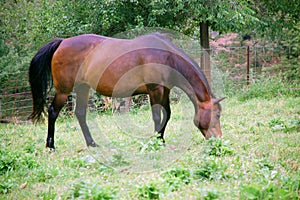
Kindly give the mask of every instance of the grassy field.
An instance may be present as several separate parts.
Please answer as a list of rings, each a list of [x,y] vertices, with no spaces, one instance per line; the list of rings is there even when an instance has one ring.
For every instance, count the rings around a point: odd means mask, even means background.
[[[77,121],[72,117],[59,117],[55,136],[57,151],[52,153],[45,149],[46,124],[33,125],[29,123],[17,124],[0,124],[0,199],[153,199],[299,199],[300,191],[300,98],[277,97],[270,100],[256,98],[245,101],[240,101],[236,98],[228,98],[223,104],[224,109],[222,117],[223,135],[223,140],[214,139],[205,141],[201,133],[193,126],[192,121],[193,112],[192,105],[184,100],[180,103],[172,105],[172,116],[167,128],[165,137],[167,145],[163,146],[153,137],[153,128],[149,107],[145,106],[137,112],[121,115],[89,113],[89,121],[91,131],[100,146],[99,148],[86,148]]]

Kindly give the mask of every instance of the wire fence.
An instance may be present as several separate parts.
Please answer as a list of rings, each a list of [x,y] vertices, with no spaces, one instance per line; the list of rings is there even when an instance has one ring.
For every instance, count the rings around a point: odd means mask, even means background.
[[[222,80],[229,81],[236,87],[245,87],[263,74],[273,75],[279,71],[289,70],[290,65],[288,63],[291,57],[296,58],[299,64],[299,52],[293,50],[293,48],[280,48],[257,46],[242,46],[240,47],[227,47],[211,49],[210,51],[212,75],[216,69],[222,74]],[[17,73],[5,74],[0,74],[0,122],[15,122],[26,121],[32,110],[32,101],[29,83],[28,80],[28,72],[15,72]],[[122,101],[113,100],[110,98],[103,97],[92,91],[89,100],[89,109],[92,110],[103,111],[112,108],[121,112],[125,110],[132,105],[132,100],[127,99]],[[73,113],[76,93],[69,96],[68,102],[66,104],[65,111]],[[141,98],[134,98],[134,104],[140,104],[148,98],[145,95]],[[48,98],[48,104],[53,100],[53,91]],[[215,78],[213,74],[211,78]]]

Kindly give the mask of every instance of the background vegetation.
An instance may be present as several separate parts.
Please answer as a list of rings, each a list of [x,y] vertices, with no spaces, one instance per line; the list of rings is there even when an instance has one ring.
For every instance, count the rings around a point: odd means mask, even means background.
[[[56,37],[69,37],[86,33],[92,33],[109,36],[112,36],[120,32],[137,28],[150,27],[158,27],[171,29],[185,34],[190,37],[196,38],[200,38],[200,26],[204,21],[213,30],[222,33],[233,31],[258,37],[262,36],[270,41],[287,46],[293,45],[293,48],[299,49],[300,41],[299,34],[300,28],[299,15],[300,3],[296,0],[291,0],[260,1],[253,0],[249,1],[236,1],[206,0],[196,1],[174,0],[150,0],[131,1],[127,0],[118,1],[110,0],[94,0],[88,1],[80,0],[76,1],[62,0],[55,1],[47,0],[17,1],[7,0],[0,2],[0,26],[1,30],[0,37],[0,73],[14,72],[18,70],[27,70],[30,60],[36,52],[42,45]]]
[[[109,167],[93,161],[90,157],[90,151],[86,149],[78,132],[78,123],[71,117],[61,116],[58,120],[56,138],[58,150],[54,155],[44,149],[46,124],[40,124],[33,128],[33,124],[0,124],[0,199],[163,199],[299,199],[300,192],[299,159],[300,128],[299,85],[299,54],[287,54],[282,59],[281,65],[289,66],[286,71],[275,63],[272,69],[274,74],[268,73],[254,80],[250,87],[239,87],[227,78],[225,82],[225,93],[229,98],[223,103],[224,113],[221,120],[224,134],[223,140],[213,140],[205,141],[196,129],[186,133],[175,125],[182,122],[182,116],[178,109],[181,104],[172,104],[172,117],[167,132],[167,143],[172,144],[182,133],[192,136],[192,145],[185,155],[169,166],[152,173],[140,174],[128,172],[127,168],[131,163],[120,154],[115,154],[109,162]],[[149,27],[168,28],[185,34],[193,38],[200,38],[200,23],[207,23],[210,31],[217,31],[221,33],[236,32],[240,34],[240,40],[246,34],[252,37],[259,38],[272,45],[279,45],[287,51],[291,48],[298,53],[300,48],[300,25],[299,18],[300,1],[295,0],[231,1],[211,0],[193,1],[177,0],[125,1],[101,0],[79,1],[57,0],[34,0],[30,1],[12,0],[0,1],[0,73],[5,83],[10,79],[4,75],[27,70],[32,57],[42,45],[56,37],[67,37],[87,33],[93,33],[110,36],[131,29]],[[131,146],[137,153],[147,151],[159,154],[164,150],[156,141],[134,142],[117,138],[114,143],[123,147]],[[89,120],[97,120],[110,136],[123,132],[114,125],[114,115],[90,113]],[[145,106],[138,110],[134,109],[125,116],[137,123],[145,116],[150,115],[149,107]],[[225,67],[224,72],[228,66],[226,58],[220,57],[218,61]],[[186,125],[193,127],[191,118]]]

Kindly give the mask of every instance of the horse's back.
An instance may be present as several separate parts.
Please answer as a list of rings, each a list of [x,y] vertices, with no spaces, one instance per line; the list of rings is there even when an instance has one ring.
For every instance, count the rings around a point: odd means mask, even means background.
[[[56,90],[60,90],[59,92],[65,93],[69,93],[72,91],[78,70],[84,61],[86,57],[95,47],[106,39],[108,38],[92,34],[88,34],[86,35],[81,35],[69,38],[64,39],[54,54],[52,60],[52,64],[51,68],[52,72],[54,87],[55,85]]]
[[[69,93],[72,91],[75,81],[88,83],[93,88],[106,95],[112,95],[115,84],[128,72],[139,66],[145,66],[149,63],[156,63],[169,65],[166,61],[170,54],[174,53],[178,54],[179,53],[172,43],[167,40],[162,34],[156,33],[138,37],[134,39],[122,39],[110,38],[91,34],[87,35],[81,35],[65,39],[61,44],[55,53],[52,60],[52,72],[54,85],[58,92]],[[152,79],[153,67],[144,68],[137,74],[140,74],[135,84],[143,84],[144,79]],[[143,93],[144,88],[143,86],[139,88]],[[103,90],[98,88],[106,88],[105,92]],[[132,83],[132,79],[128,79]],[[136,80],[136,76],[133,76]]]

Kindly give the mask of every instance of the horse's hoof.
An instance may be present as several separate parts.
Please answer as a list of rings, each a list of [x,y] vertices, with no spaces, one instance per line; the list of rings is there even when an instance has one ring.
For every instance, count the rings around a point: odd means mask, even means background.
[[[56,151],[55,147],[52,147],[46,146],[46,149],[50,152],[48,153],[52,153],[56,152]]]
[[[94,141],[92,142],[86,146],[90,147],[99,147],[98,143],[97,145]]]
[[[162,142],[165,146],[165,141],[163,137],[162,136],[158,136],[157,139],[162,141]]]
[[[50,153],[51,152],[55,152],[56,150],[54,146],[55,145],[52,145],[46,144],[46,148],[49,148]]]

